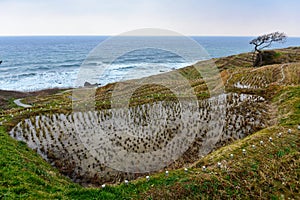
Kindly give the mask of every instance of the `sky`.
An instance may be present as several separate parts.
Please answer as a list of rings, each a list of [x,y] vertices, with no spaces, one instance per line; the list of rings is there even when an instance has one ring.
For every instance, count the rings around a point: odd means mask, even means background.
[[[296,0],[0,0],[0,22],[1,26],[0,31],[0,36],[27,35],[117,35],[129,31],[142,28],[155,28],[171,30],[185,35],[200,36],[254,36],[276,31],[280,31],[284,32],[289,36],[300,36],[300,27],[299,23],[300,15],[300,1]]]

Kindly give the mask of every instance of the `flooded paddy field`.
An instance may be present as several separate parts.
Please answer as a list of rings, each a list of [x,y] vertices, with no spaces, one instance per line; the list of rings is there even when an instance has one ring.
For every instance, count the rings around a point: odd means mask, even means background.
[[[76,112],[68,114],[64,113],[40,114],[22,120],[10,131],[10,135],[18,140],[23,141],[31,148],[36,150],[41,156],[73,180],[82,184],[118,183],[126,179],[131,180],[150,173],[170,168],[177,168],[187,166],[217,148],[255,132],[267,126],[269,122],[269,109],[267,101],[262,97],[255,95],[232,93],[228,93],[195,102],[167,101],[159,101],[127,108],[116,108],[97,111]]]

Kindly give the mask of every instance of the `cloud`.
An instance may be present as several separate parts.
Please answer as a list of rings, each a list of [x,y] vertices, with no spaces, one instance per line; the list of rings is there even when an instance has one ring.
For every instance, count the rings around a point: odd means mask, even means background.
[[[276,30],[281,30],[286,32],[290,35],[296,35],[300,36],[300,30],[298,30],[296,20],[300,18],[300,15],[296,8],[300,7],[298,1],[288,0],[284,2],[277,0],[254,0],[250,1],[230,0],[223,1],[213,0],[188,0],[184,1],[180,0],[113,0],[54,0],[50,1],[28,0],[1,0],[0,3],[1,10],[0,15],[0,20],[1,24],[0,35],[112,35],[117,34],[134,29],[141,28],[161,28],[170,29],[188,35],[255,35]]]

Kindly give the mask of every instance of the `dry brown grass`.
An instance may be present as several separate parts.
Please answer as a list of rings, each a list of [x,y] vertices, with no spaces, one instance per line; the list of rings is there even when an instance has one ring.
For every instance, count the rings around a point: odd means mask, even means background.
[[[283,55],[284,61],[289,61],[285,65],[279,64],[252,69],[249,54],[242,54],[218,59],[214,59],[221,72],[222,79],[228,91],[239,93],[254,94],[264,96],[278,111],[271,116],[276,117],[278,124],[267,128],[219,149],[192,164],[189,173],[185,174],[182,169],[171,171],[168,178],[159,173],[152,176],[151,180],[147,182],[143,179],[133,181],[131,189],[120,186],[121,194],[130,194],[143,199],[149,198],[154,199],[196,199],[207,198],[222,199],[226,198],[239,199],[262,199],[299,198],[300,154],[299,155],[300,143],[299,139],[300,132],[296,129],[300,118],[300,90],[299,86],[300,68],[300,59],[299,48],[276,50]],[[12,108],[0,113],[0,118],[8,128],[12,127],[22,120],[32,115],[37,115],[45,113],[68,113],[72,111],[71,92],[67,92],[56,95],[50,94],[34,95],[26,98],[25,102],[35,105],[32,109]],[[172,93],[166,88],[155,85],[145,85],[136,90],[132,98],[132,106],[167,99],[172,100]],[[190,66],[179,70],[181,74],[188,79],[199,99],[208,98],[207,87],[194,67]],[[98,88],[96,94],[96,105],[98,109],[105,109],[110,108],[110,99],[115,83]],[[251,84],[255,88],[238,88],[234,85],[239,81]],[[217,162],[222,162],[222,168],[217,167]],[[110,191],[119,191],[119,185]],[[203,164],[207,167],[206,172],[202,171]],[[292,134],[287,133],[288,128],[292,129]],[[91,195],[98,194],[100,190],[96,190]],[[246,155],[242,155],[242,149],[246,150]],[[278,132],[282,132],[282,136],[278,137]],[[234,154],[234,158],[230,158],[229,154]],[[176,82],[177,86],[181,87],[180,82]],[[273,138],[272,142],[269,141],[269,136]],[[264,141],[264,145],[260,145],[260,141]],[[257,148],[252,148],[253,143]]]

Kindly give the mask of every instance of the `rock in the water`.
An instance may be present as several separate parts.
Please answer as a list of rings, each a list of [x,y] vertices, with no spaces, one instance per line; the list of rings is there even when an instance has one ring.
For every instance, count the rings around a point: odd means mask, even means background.
[[[84,87],[96,87],[100,85],[101,84],[96,83],[94,84],[88,83],[90,82],[85,82],[84,85]]]

